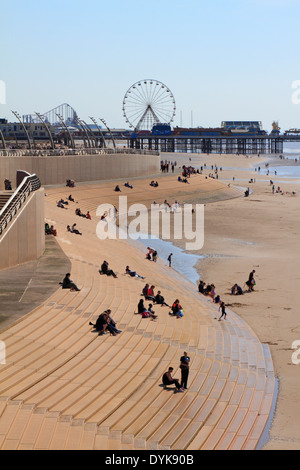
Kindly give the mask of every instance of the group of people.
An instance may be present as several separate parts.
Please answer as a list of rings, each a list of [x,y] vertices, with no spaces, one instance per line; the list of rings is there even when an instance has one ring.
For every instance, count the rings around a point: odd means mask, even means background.
[[[216,295],[215,285],[213,284],[206,284],[204,281],[200,280],[198,287],[198,292],[206,296],[210,297],[213,303],[219,305],[219,309],[217,310],[221,311],[221,315],[218,320],[220,321],[224,316],[224,320],[225,320],[227,315],[225,307],[225,302],[221,301],[220,295]]]
[[[57,207],[65,209],[68,209],[64,206],[67,205],[68,205],[68,201],[63,200],[65,199],[59,199],[61,200],[57,201]]]
[[[177,166],[177,162],[169,161],[165,160],[160,162],[161,170],[164,173],[168,173],[169,171],[169,167],[171,167],[172,171],[173,174],[176,166]]]
[[[178,176],[178,182],[188,183],[189,185],[189,182],[186,177],[184,177]]]
[[[82,212],[80,208],[76,208],[75,210],[75,214],[78,216],[86,218],[90,220],[91,220],[91,216],[89,211],[88,210],[86,214],[85,214]]]
[[[45,223],[45,234],[50,234],[56,236],[57,236],[57,231],[52,224],[50,227],[48,223]]]
[[[163,374],[162,381],[163,384],[165,389],[170,385],[174,384],[178,392],[184,392],[188,387],[187,388],[189,374],[190,364],[190,357],[189,357],[187,352],[185,350],[182,357],[181,355],[180,362],[181,376],[181,380],[179,383],[179,379],[173,377],[172,375],[173,371],[173,367],[169,367],[167,371]]]
[[[152,180],[150,184],[149,185],[153,187],[158,187],[159,185],[157,181]]]
[[[122,331],[117,328],[115,320],[111,317],[111,310],[109,309],[101,313],[98,317],[95,323],[89,322],[89,325],[94,327],[96,331],[99,335],[103,335],[109,333],[114,336],[121,333]]]
[[[148,260],[156,262],[158,257],[158,254],[156,250],[151,248],[152,247],[147,247],[148,252],[146,254],[146,259],[148,259]]]
[[[169,307],[169,306],[165,301],[164,297],[161,295],[161,291],[159,290],[156,295],[154,291],[155,287],[156,286],[152,285],[150,287],[149,283],[146,283],[142,291],[142,295],[144,296],[146,300],[149,300],[157,304],[159,304],[162,306],[166,305],[165,306]]]
[[[70,179],[67,179],[66,182],[66,186],[71,187],[75,187],[75,181]]]
[[[82,233],[77,229],[77,225],[78,224],[74,223],[71,228],[70,225],[67,225],[67,231],[75,234],[82,235]]]

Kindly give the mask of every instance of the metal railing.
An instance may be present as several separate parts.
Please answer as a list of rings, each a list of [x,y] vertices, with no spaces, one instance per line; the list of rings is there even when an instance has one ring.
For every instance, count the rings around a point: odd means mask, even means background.
[[[35,156],[39,157],[50,156],[66,156],[89,155],[103,155],[126,154],[149,155],[160,155],[160,152],[156,151],[148,150],[135,149],[125,148],[115,148],[117,149],[109,148],[102,149],[92,148],[88,148],[82,149],[53,149],[55,150],[47,149],[22,149],[0,150],[0,156],[6,156],[4,157],[15,156]]]
[[[41,187],[41,183],[38,177],[35,174],[25,177],[21,183],[0,211],[0,237],[3,232],[21,207],[25,202],[29,196],[32,192],[37,190]]]

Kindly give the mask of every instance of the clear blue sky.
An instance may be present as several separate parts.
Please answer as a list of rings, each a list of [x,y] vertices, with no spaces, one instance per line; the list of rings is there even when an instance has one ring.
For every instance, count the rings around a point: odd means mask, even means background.
[[[140,0],[66,0],[42,2],[37,0],[2,1],[1,9],[0,50],[0,79],[6,83],[6,104],[0,104],[0,116],[13,120],[10,110],[17,110],[21,115],[37,111],[43,113],[66,101],[75,108],[81,118],[88,120],[88,116],[103,117],[111,127],[127,127],[122,112],[122,103],[125,92],[134,82],[147,78],[154,78],[166,84],[174,94],[177,110],[174,125],[180,125],[180,114],[184,126],[190,126],[192,110],[194,126],[219,126],[222,120],[262,120],[265,129],[270,129],[273,120],[278,120],[282,128],[300,127],[300,106],[292,103],[292,83],[300,78],[299,48],[300,44],[300,2],[295,0],[154,0],[147,2]]]

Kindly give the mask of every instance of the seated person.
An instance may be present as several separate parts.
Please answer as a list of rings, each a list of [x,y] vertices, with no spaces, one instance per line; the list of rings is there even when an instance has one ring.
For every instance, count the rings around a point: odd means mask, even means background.
[[[50,227],[48,223],[45,223],[45,233],[47,234],[51,234],[51,230]]]
[[[76,201],[74,199],[71,195],[71,193],[68,197],[68,200],[74,202]]]
[[[57,207],[63,208],[66,209],[61,201],[58,201],[57,203]]]
[[[240,285],[236,284],[232,287],[231,292],[231,294],[234,295],[242,295],[243,293],[243,291]]]
[[[77,291],[81,291],[80,290],[76,285],[70,278],[70,273],[67,273],[62,283],[59,284],[61,284],[63,289],[68,289]]]
[[[166,389],[166,386],[174,384],[179,392],[182,392],[183,390],[180,385],[178,379],[172,377],[173,368],[171,367],[169,367],[168,371],[164,373],[163,377],[162,378],[163,385],[164,385]]]
[[[125,273],[130,275],[132,277],[137,277],[143,279],[145,279],[145,277],[143,277],[136,273],[135,271],[131,271],[129,267],[130,266],[126,266],[126,268]]]
[[[114,272],[114,271],[108,268],[108,262],[104,260],[101,266],[101,268],[100,272],[103,274],[108,275],[106,276],[111,276],[111,275],[115,278],[117,278],[117,276]]]
[[[116,185],[115,189],[114,190],[114,191],[119,192],[121,192],[119,185]]]
[[[117,334],[119,334],[123,331],[117,329],[115,320],[111,317],[111,310],[109,309],[104,312],[107,313],[108,317],[108,328],[111,333],[113,332]]]
[[[171,308],[171,312],[170,313],[171,315],[176,317],[177,318],[183,317],[183,311],[182,307],[179,302],[179,299],[176,299]]]
[[[57,232],[53,225],[51,225],[50,230],[50,231],[52,235],[57,236]]]
[[[148,252],[146,254],[146,259],[151,260],[151,256],[153,252],[153,251],[152,249],[148,247],[147,250],[148,248]]]
[[[155,297],[155,303],[160,304],[162,306],[164,305],[169,307],[169,305],[165,302],[164,298],[161,294],[161,291],[158,291],[156,296]]]
[[[150,288],[149,286],[147,293],[145,297],[147,301],[148,300],[152,300],[153,302],[155,301],[155,297],[154,290],[155,286],[153,285],[152,284]]]
[[[205,282],[200,280],[198,288],[199,293],[200,293],[204,294],[205,286]]]
[[[138,304],[138,314],[142,314],[146,312],[147,310],[144,305],[144,300],[142,299],[141,298]]]
[[[78,224],[74,223],[71,229],[71,232],[77,234],[82,235],[81,231],[80,233],[79,231],[76,227],[76,225]]]
[[[68,205],[68,201],[65,201],[65,200],[61,198],[60,201],[62,204],[67,205]]]
[[[150,284],[146,283],[142,291],[142,295],[146,297],[149,287],[149,285]]]
[[[208,291],[208,296],[211,297],[211,298],[213,302],[216,294],[215,290],[215,286],[212,284],[211,283],[211,288],[209,292]]]
[[[86,218],[90,220],[91,220],[91,216],[89,211],[87,211]]]
[[[5,190],[12,190],[11,181],[7,179],[4,180]]]
[[[155,313],[152,308],[152,304],[149,304],[148,309],[149,314],[150,318],[154,319],[153,320],[157,319],[157,317],[159,316],[155,315]]]
[[[205,289],[204,290],[204,295],[209,295],[209,294],[212,289],[211,285],[207,285]]]
[[[99,335],[102,335],[107,333],[108,323],[108,314],[105,312],[104,312],[100,314],[95,324],[94,324],[91,322],[89,322],[90,325],[95,327],[96,331],[99,332]]]

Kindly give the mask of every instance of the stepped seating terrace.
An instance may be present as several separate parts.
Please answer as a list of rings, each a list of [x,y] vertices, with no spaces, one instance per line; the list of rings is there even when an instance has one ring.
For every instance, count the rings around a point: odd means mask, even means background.
[[[68,190],[51,188],[47,190],[46,211],[48,220],[54,222],[58,232],[58,241],[72,263],[71,277],[80,288],[80,292],[71,292],[60,288],[39,307],[0,333],[5,342],[7,351],[7,364],[0,367],[0,449],[181,449],[255,449],[269,416],[274,393],[275,378],[270,353],[244,321],[229,310],[228,320],[217,322],[218,308],[198,293],[195,286],[159,260],[155,263],[146,260],[144,249],[129,241],[98,240],[95,233],[98,220],[95,216],[97,203],[104,200],[109,186],[104,184],[100,190],[94,185],[71,189],[83,212],[90,209],[93,221],[75,217],[73,210],[64,211],[54,205],[60,194],[64,199]],[[157,322],[142,318],[135,313],[145,282],[154,283],[170,304],[177,297],[185,308],[184,318],[178,319],[170,316],[168,307],[154,306],[158,317]],[[174,393],[172,386],[166,391],[161,385],[161,376],[171,364],[174,368],[174,376],[180,376],[179,359],[185,349],[191,357],[189,388],[183,393]],[[109,307],[122,332],[119,336],[98,336],[88,324]],[[99,274],[98,270],[103,259],[108,259],[110,266],[119,273],[117,279]],[[146,276],[145,280],[130,277],[124,274],[127,263],[140,274]],[[67,233],[65,227],[75,221],[82,231],[82,236]]]

